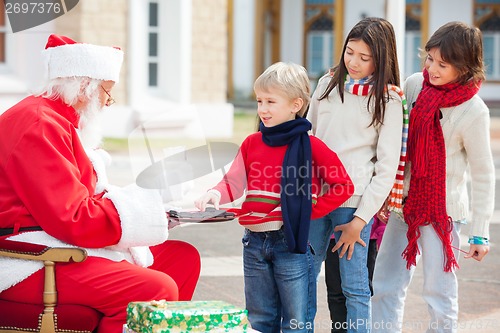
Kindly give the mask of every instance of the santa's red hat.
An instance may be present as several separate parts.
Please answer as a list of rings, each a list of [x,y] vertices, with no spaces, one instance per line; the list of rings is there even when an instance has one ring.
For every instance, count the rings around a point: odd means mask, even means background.
[[[123,60],[123,51],[116,47],[102,46],[82,43],[78,43],[68,37],[53,34],[49,36],[45,49],[42,52],[44,59],[47,74],[49,79],[64,77],[87,77],[100,80],[108,80],[118,82],[120,70]]]

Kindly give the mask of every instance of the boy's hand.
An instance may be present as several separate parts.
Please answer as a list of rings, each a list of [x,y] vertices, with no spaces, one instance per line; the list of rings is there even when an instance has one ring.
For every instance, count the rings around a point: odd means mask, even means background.
[[[219,208],[220,197],[216,194],[213,192],[209,191],[195,201],[195,207],[197,208],[201,211],[205,211],[206,207],[207,204],[210,203],[214,205],[214,208],[218,210]]]
[[[343,247],[339,253],[339,258],[342,258],[348,251],[347,260],[351,259],[353,254],[356,242],[360,244],[364,247],[366,247],[366,244],[360,237],[361,230],[367,225],[360,217],[355,216],[352,221],[346,224],[335,227],[334,231],[341,231],[342,233],[340,238],[336,241],[336,245],[332,249],[332,253]]]

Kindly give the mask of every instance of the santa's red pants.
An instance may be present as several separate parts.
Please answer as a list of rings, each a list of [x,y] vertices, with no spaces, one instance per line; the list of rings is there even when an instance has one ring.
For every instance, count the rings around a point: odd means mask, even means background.
[[[148,268],[139,267],[125,261],[115,262],[106,259],[95,257],[89,257],[82,263],[56,264],[56,284],[58,292],[58,304],[82,304],[104,313],[99,325],[98,333],[121,333],[123,325],[126,321],[126,307],[130,301],[144,301],[165,299],[173,301],[182,300],[190,300],[194,292],[200,271],[200,259],[198,251],[191,245],[184,242],[171,240],[151,248],[154,258],[154,264]],[[40,270],[20,283],[6,290],[0,294],[2,299],[30,303],[42,304],[43,284],[44,271]]]

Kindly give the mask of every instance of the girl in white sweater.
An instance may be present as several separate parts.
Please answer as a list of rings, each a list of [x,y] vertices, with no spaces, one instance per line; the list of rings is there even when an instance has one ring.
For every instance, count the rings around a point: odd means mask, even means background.
[[[470,222],[469,250],[465,257],[480,261],[489,251],[489,239],[488,228],[494,206],[494,167],[490,145],[489,110],[477,93],[485,77],[483,61],[482,38],[480,30],[460,22],[450,22],[441,27],[434,33],[425,46],[426,54],[423,73],[414,74],[405,81],[405,92],[411,109],[408,145],[408,156],[405,173],[403,214],[391,214],[387,226],[374,270],[373,324],[374,332],[401,332],[406,292],[418,261],[422,256],[424,280],[423,297],[427,303],[431,318],[429,332],[457,332],[458,292],[455,270],[458,266],[459,231],[463,224]],[[472,213],[469,217],[466,168],[470,169],[472,196]]]
[[[331,251],[339,253],[339,265],[343,292],[346,298],[347,321],[340,324],[342,330],[349,332],[370,332],[370,303],[371,293],[368,280],[367,257],[369,239],[373,217],[384,203],[393,186],[400,157],[402,139],[403,117],[402,93],[399,87],[399,72],[394,31],[392,25],[386,20],[379,18],[365,18],[356,24],[349,33],[344,44],[342,59],[337,66],[321,78],[311,100],[310,109],[307,118],[311,121],[313,134],[325,142],[329,148],[336,152],[349,174],[355,186],[355,194],[339,207],[322,218],[311,221],[309,240],[315,252],[314,259],[314,272],[317,277],[325,257],[331,234],[335,233],[336,245]],[[312,295],[312,307],[316,306],[316,295]]]

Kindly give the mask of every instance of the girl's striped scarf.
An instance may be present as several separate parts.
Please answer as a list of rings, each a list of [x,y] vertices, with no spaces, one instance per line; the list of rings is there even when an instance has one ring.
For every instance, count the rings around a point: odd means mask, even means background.
[[[430,83],[428,73],[425,69],[423,73],[424,79],[422,89],[418,96],[410,118],[411,125],[408,141],[408,159],[411,163],[411,173],[410,186],[403,213],[405,221],[408,225],[408,230],[407,234],[408,244],[402,255],[407,261],[407,269],[416,264],[416,257],[419,252],[417,241],[420,235],[420,226],[431,225],[442,242],[445,260],[444,265],[444,271],[449,272],[459,266],[454,256],[451,244],[453,224],[451,219],[446,210],[446,149],[440,119],[440,108],[444,108],[459,105],[470,99],[478,92],[480,84],[471,81],[463,85],[459,83],[450,83],[436,87]]]
[[[403,122],[401,151],[399,164],[394,184],[392,188],[387,201],[389,210],[402,213],[403,189],[404,173],[406,157],[406,150],[408,134],[409,117],[406,99],[402,90],[398,87],[389,83],[386,89],[396,92],[400,97],[402,101]],[[345,83],[345,89],[352,94],[364,96],[368,95],[373,86],[366,83],[371,77],[367,77],[359,80],[355,80],[347,76]]]

